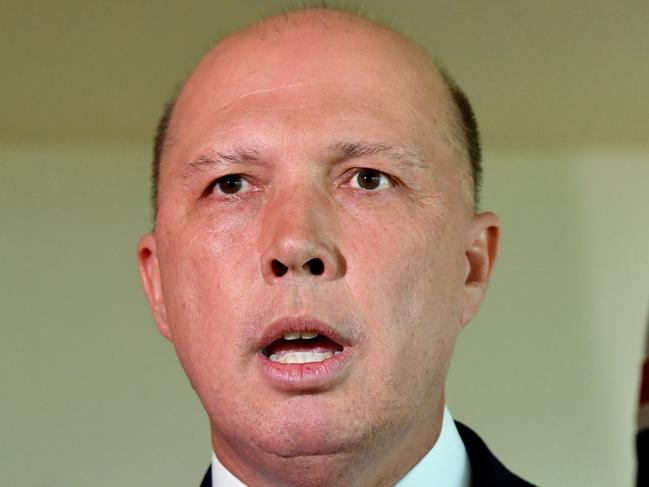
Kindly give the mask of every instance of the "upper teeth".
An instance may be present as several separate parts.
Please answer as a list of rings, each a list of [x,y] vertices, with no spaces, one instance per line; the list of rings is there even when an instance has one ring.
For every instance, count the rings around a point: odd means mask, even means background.
[[[307,339],[312,339],[319,335],[315,332],[290,332],[283,335],[283,338],[286,340]]]
[[[272,361],[287,364],[301,364],[306,363],[321,362],[342,352],[339,351],[331,352],[332,351],[322,352],[284,352],[277,354],[271,354],[268,358]]]

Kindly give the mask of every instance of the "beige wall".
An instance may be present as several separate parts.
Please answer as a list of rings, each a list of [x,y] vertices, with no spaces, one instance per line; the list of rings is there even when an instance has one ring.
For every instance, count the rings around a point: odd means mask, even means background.
[[[149,139],[162,103],[202,53],[220,34],[296,2],[292,0],[214,0],[115,2],[68,0],[41,2],[4,0],[0,9],[0,315],[0,486],[172,486],[197,484],[210,458],[207,421],[176,360],[172,348],[157,334],[140,289],[134,257],[136,238],[149,227],[148,190]],[[649,3],[645,0],[548,0],[541,2],[465,0],[352,0],[348,1],[406,31],[446,65],[470,95],[476,109],[486,147],[485,207],[496,210],[503,218],[502,253],[485,306],[460,339],[449,382],[449,403],[455,416],[473,426],[508,465],[543,486],[631,486],[633,475],[633,423],[641,352],[649,305],[649,190],[649,114],[645,94],[649,81]]]
[[[106,142],[62,145],[26,142],[21,145],[0,144],[0,484],[16,486],[148,485],[171,486],[197,484],[210,456],[207,424],[200,406],[177,363],[171,347],[158,336],[139,287],[134,251],[138,236],[148,228],[148,146]],[[640,359],[649,297],[649,228],[645,222],[649,199],[649,152],[610,147],[573,151],[499,150],[487,147],[485,207],[496,210],[503,218],[502,253],[484,310],[461,337],[449,381],[449,403],[455,416],[478,430],[508,466],[542,485],[573,486],[632,485],[632,428]]]
[[[649,208],[649,153],[600,148],[591,150],[534,152],[518,151],[495,151],[487,155],[486,205],[500,213],[504,224],[501,255],[487,300],[479,318],[471,324],[460,341],[449,383],[450,403],[456,416],[480,425],[480,431],[492,441],[494,450],[542,485],[573,486],[631,486],[635,467],[632,445],[642,349],[649,303],[649,228],[646,215]]]

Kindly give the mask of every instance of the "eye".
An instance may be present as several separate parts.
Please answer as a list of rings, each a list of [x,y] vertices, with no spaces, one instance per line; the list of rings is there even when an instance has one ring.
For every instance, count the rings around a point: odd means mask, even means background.
[[[393,186],[389,176],[377,170],[364,168],[357,171],[354,175],[351,181],[351,186],[358,189],[373,190],[378,190]]]
[[[212,183],[210,190],[211,193],[218,192],[227,195],[231,195],[244,192],[248,189],[249,183],[240,174],[231,174],[219,178]]]

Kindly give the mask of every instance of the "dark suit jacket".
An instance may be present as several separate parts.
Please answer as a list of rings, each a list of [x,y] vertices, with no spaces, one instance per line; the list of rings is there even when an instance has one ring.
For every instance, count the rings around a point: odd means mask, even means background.
[[[524,487],[533,485],[523,480],[508,470],[490,451],[486,445],[476,433],[466,426],[456,421],[457,429],[464,444],[470,461],[472,481],[471,483],[472,487]],[[211,466],[204,477],[200,487],[212,487],[211,476]]]
[[[637,487],[641,487],[649,485],[649,428],[641,430],[637,433],[636,440],[637,466],[637,476],[636,483]]]

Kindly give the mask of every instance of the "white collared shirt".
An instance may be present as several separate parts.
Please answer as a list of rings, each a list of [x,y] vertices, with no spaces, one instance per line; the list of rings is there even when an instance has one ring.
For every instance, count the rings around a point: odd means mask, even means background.
[[[396,487],[429,487],[433,486],[454,487],[468,487],[470,483],[470,466],[467,453],[448,408],[445,407],[440,435],[434,446],[402,479],[397,482]],[[245,485],[222,465],[213,452],[212,457],[212,487],[245,487]]]

